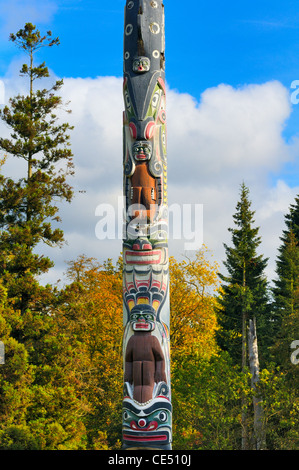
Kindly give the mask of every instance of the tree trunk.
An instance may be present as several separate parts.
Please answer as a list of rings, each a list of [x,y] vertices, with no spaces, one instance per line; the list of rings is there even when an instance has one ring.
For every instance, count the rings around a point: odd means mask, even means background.
[[[259,370],[258,347],[256,329],[256,322],[255,317],[253,320],[249,319],[248,338],[249,360],[250,369],[251,373],[251,385],[254,392],[253,400],[254,420],[253,447],[256,450],[263,450],[265,447],[265,440],[263,424],[263,410],[261,404],[262,400],[260,396],[256,391],[256,386],[259,380]]]
[[[243,281],[242,285],[243,289],[242,308],[242,372],[245,373],[247,362],[247,341],[246,334],[247,314],[245,304],[246,306],[246,300],[245,302],[246,296],[246,264],[244,259],[243,266]],[[242,435],[242,442],[241,446],[242,450],[248,450],[248,432],[247,419],[246,398],[243,393],[242,400],[242,411],[241,415]]]
[[[32,121],[33,117],[32,108],[33,88],[33,48],[31,48],[30,57],[30,123],[32,127]],[[32,136],[30,136],[29,140],[30,142],[28,158],[28,182],[32,176]]]

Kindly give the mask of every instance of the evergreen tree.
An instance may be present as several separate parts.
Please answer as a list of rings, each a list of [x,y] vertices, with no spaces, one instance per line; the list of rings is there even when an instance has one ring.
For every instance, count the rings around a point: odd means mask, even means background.
[[[241,186],[240,199],[236,207],[236,212],[233,216],[235,227],[229,229],[232,235],[232,246],[224,245],[226,253],[224,264],[227,270],[227,274],[218,274],[222,282],[221,288],[222,292],[219,298],[219,322],[220,328],[217,334],[217,341],[221,349],[228,352],[233,360],[234,364],[244,367],[248,364],[247,359],[247,329],[249,319],[256,318],[259,345],[265,346],[266,341],[269,316],[267,281],[264,272],[268,260],[256,253],[262,239],[258,236],[259,228],[254,226],[254,213],[251,209],[251,202],[249,198],[249,190],[243,182]],[[259,347],[262,357],[266,357],[266,349]]]
[[[274,347],[276,362],[291,372],[295,372],[295,368],[290,361],[290,344],[299,337],[299,197],[296,197],[295,204],[291,204],[289,212],[285,217],[286,230],[284,230],[281,239],[282,243],[278,250],[278,254],[276,262],[276,267],[277,279],[274,280],[273,295],[274,299],[273,306],[273,319],[275,343]]]
[[[286,232],[284,230],[284,235],[288,233],[291,229],[294,233],[295,237],[298,242],[299,240],[299,194],[295,199],[295,203],[290,205],[290,209],[288,215],[287,213],[285,217],[285,221],[287,228]]]
[[[57,294],[51,286],[39,285],[38,275],[46,272],[54,264],[48,257],[36,253],[36,247],[46,244],[57,248],[64,242],[63,231],[56,225],[60,221],[58,201],[71,201],[73,192],[66,178],[73,172],[72,153],[70,148],[68,131],[72,129],[68,123],[60,123],[56,111],[63,106],[61,97],[56,95],[63,83],[60,79],[49,88],[37,89],[36,82],[50,77],[45,63],[34,65],[35,53],[43,47],[51,47],[60,43],[58,38],[53,39],[50,30],[43,37],[32,23],[27,23],[23,28],[9,38],[28,56],[28,62],[21,67],[20,74],[28,80],[28,94],[14,96],[0,113],[0,117],[10,130],[10,138],[0,137],[0,169],[4,169],[6,158],[13,158],[17,166],[21,160],[25,163],[23,177],[17,179],[0,173],[0,285],[5,295],[3,307],[0,300],[0,339],[5,345],[5,365],[0,367],[0,449],[60,449],[80,448],[84,426],[79,421],[80,400],[77,396],[73,372],[68,365],[67,355],[62,354],[66,343],[62,332],[57,332],[54,311]]]
[[[274,284],[273,292],[275,301],[274,305],[276,325],[276,330],[280,329],[282,317],[292,315],[296,307],[296,292],[299,287],[299,256],[298,252],[299,248],[299,197],[295,198],[296,204],[291,204],[289,213],[285,217],[286,230],[284,230],[281,239],[282,243],[278,250],[278,254],[276,264],[277,279],[273,280]]]
[[[14,300],[14,308],[24,312],[33,302],[42,304],[41,295],[42,290],[35,277],[46,272],[53,264],[48,257],[34,253],[34,249],[41,242],[51,246],[59,246],[63,241],[63,231],[54,226],[59,220],[57,201],[61,200],[72,201],[72,189],[65,179],[73,170],[72,155],[67,132],[72,127],[67,123],[59,123],[55,111],[63,105],[61,97],[55,94],[63,85],[63,80],[56,81],[50,89],[35,90],[35,82],[49,76],[48,69],[44,62],[39,65],[34,65],[34,55],[41,47],[51,47],[60,43],[58,38],[53,39],[50,30],[43,37],[32,23],[26,23],[24,29],[10,35],[10,39],[28,56],[28,63],[23,64],[19,74],[28,78],[28,96],[19,95],[9,100],[9,105],[0,111],[0,117],[11,130],[10,138],[0,138],[0,148],[8,158],[25,161],[27,166],[26,175],[18,180],[0,174],[0,275],[7,290],[8,298]]]

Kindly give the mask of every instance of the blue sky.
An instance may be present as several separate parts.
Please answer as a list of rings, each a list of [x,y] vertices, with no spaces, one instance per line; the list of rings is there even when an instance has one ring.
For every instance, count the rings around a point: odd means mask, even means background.
[[[165,0],[167,60],[167,79],[170,86],[197,97],[208,87],[216,86],[220,83],[228,83],[234,86],[250,83],[261,83],[271,80],[279,80],[288,88],[291,82],[298,77],[299,27],[299,15],[298,2],[294,0],[254,0],[241,2],[237,0],[205,2],[200,0],[186,2],[188,9],[180,0]],[[60,76],[83,77],[95,77],[99,75],[122,75],[123,14],[125,1],[67,0],[37,2],[15,1],[10,2],[0,1],[2,15],[0,25],[7,34],[9,26],[19,28],[27,21],[37,22],[40,28],[51,28],[54,34],[60,36],[61,44],[55,51],[45,52],[44,57],[51,68]],[[16,52],[14,47],[11,43],[4,44],[5,38],[2,33],[1,58],[1,70],[4,71],[7,63]],[[46,11],[44,15],[26,8],[26,4],[38,5],[37,8]],[[18,12],[18,5],[24,6]]]
[[[240,86],[250,83],[260,84],[272,80],[279,80],[285,87],[290,88],[292,82],[299,78],[299,15],[298,2],[294,0],[264,0],[240,1],[236,0],[205,2],[201,0],[188,1],[188,9],[178,0],[165,0],[166,21],[167,81],[171,87],[189,93],[197,99],[205,89],[223,83]],[[8,62],[17,54],[13,44],[4,41],[12,29],[17,30],[27,21],[37,22],[40,28],[51,28],[54,34],[60,36],[61,44],[56,50],[44,51],[43,57],[56,74],[63,77],[94,77],[106,75],[122,76],[123,15],[125,0],[116,0],[108,2],[92,0],[48,0],[41,2],[15,0],[9,3],[1,0],[0,7],[2,28],[0,70],[4,74]],[[294,109],[284,133],[287,138],[296,131],[299,114],[299,106]]]
[[[219,263],[223,257],[223,241],[228,242],[227,228],[232,225],[232,217],[238,197],[239,185],[243,180],[249,185],[264,243],[263,250],[270,259],[269,274],[273,275],[276,251],[283,226],[283,217],[299,190],[298,172],[299,148],[299,105],[291,102],[292,91],[291,84],[299,78],[299,16],[298,1],[292,0],[213,1],[191,0],[184,2],[177,0],[164,0],[166,20],[166,78],[168,86],[168,115],[169,195],[171,202],[204,204],[204,242],[215,254]],[[105,1],[87,0],[13,0],[9,2],[0,0],[0,77],[5,82],[7,93],[18,91],[23,85],[17,71],[24,58],[12,43],[7,40],[10,32],[15,32],[27,22],[35,23],[41,31],[52,30],[53,34],[60,37],[61,46],[42,51],[38,59],[45,61],[55,76],[65,78],[64,97],[71,100],[75,128],[73,142],[77,175],[73,183],[76,191],[87,189],[87,196],[78,195],[71,208],[63,209],[64,230],[69,238],[69,248],[55,259],[61,271],[62,261],[78,255],[83,245],[90,256],[103,257],[111,251],[115,256],[121,244],[102,245],[94,237],[95,207],[102,201],[114,201],[121,190],[121,120],[122,102],[121,89],[123,44],[124,0]],[[173,244],[173,255],[182,249]],[[107,154],[114,170],[106,165]],[[90,209],[89,218],[85,215],[87,204]]]

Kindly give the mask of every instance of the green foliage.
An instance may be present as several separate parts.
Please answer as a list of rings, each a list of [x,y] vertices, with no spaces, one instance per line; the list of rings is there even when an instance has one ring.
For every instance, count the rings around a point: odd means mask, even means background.
[[[232,362],[227,353],[222,353],[212,357],[208,360],[199,357],[189,356],[183,357],[180,363],[173,372],[172,380],[174,415],[174,449],[207,450],[236,450],[240,448],[241,397],[245,390],[249,394],[246,378]]]
[[[274,336],[275,342],[271,350],[276,363],[279,364],[286,373],[289,381],[295,387],[299,388],[299,375],[295,365],[290,360],[290,346],[293,341],[299,339],[299,198],[297,197],[294,204],[290,206],[289,212],[285,217],[285,222],[286,228],[283,232],[276,262],[276,269],[277,277],[274,281],[273,294],[274,300],[272,309],[273,311]]]
[[[290,382],[288,375],[283,372],[279,367],[275,367],[270,364],[268,368],[262,371],[260,377],[260,381],[258,385],[258,389],[263,399],[264,425],[267,432],[267,450],[298,450],[299,446],[299,405],[298,386],[294,382]]]
[[[27,23],[24,28],[9,37],[27,55],[29,61],[21,67],[20,74],[29,79],[27,95],[13,97],[0,113],[0,117],[11,131],[10,138],[0,138],[0,148],[5,154],[1,161],[2,170],[8,157],[24,161],[27,167],[26,175],[18,180],[0,174],[0,275],[3,298],[3,309],[0,322],[1,338],[5,345],[5,363],[0,370],[1,397],[0,402],[0,423],[1,449],[29,449],[80,448],[81,436],[84,432],[84,426],[77,417],[81,404],[72,378],[73,371],[68,363],[65,348],[70,346],[61,342],[62,332],[58,332],[52,312],[56,304],[56,291],[50,286],[41,287],[36,276],[46,272],[53,264],[50,259],[33,251],[39,243],[45,243],[54,247],[63,244],[63,231],[56,227],[58,220],[58,200],[72,201],[72,189],[65,179],[72,173],[73,166],[68,131],[72,128],[66,123],[59,123],[56,112],[63,104],[61,98],[56,95],[64,82],[56,81],[50,89],[35,90],[34,82],[50,76],[45,63],[34,64],[35,53],[41,48],[59,44],[58,38],[52,40],[50,31],[43,37],[33,24]]]
[[[53,297],[51,303],[51,315],[46,318],[28,311],[22,316],[5,309],[5,314],[0,315],[0,332],[7,346],[7,363],[0,367],[1,386],[0,415],[0,449],[76,450],[80,449],[99,450],[119,449],[121,444],[122,360],[121,342],[122,338],[122,317],[121,272],[109,261],[102,266],[93,259],[82,256],[69,265],[68,275],[71,282]],[[192,342],[192,349],[183,346],[178,337],[173,346],[172,389],[174,450],[236,450],[241,448],[241,420],[242,408],[248,411],[247,425],[251,431],[253,424],[251,414],[253,391],[250,386],[249,373],[240,371],[228,354],[211,348],[208,355],[203,351],[203,341]],[[273,366],[262,370],[258,390],[262,398],[263,417],[267,432],[267,449],[298,449],[298,392],[285,373]],[[10,338],[10,322],[27,333],[24,345]],[[190,279],[185,273],[188,266],[194,268],[194,264],[179,264],[173,260],[173,268],[181,279]],[[184,339],[186,346],[192,334],[192,328]],[[5,291],[2,290],[3,308],[5,307]],[[207,265],[202,264],[203,273],[208,273]],[[197,260],[195,273],[200,273],[200,267]],[[175,285],[179,296],[178,287],[174,278],[172,289]],[[182,285],[182,295],[187,286]],[[180,344],[180,355],[176,350]]]
[[[72,201],[72,189],[65,179],[73,172],[72,153],[70,147],[68,132],[71,128],[68,123],[59,123],[55,111],[63,105],[61,97],[55,94],[62,87],[63,81],[56,81],[50,89],[34,90],[33,81],[50,76],[44,63],[34,66],[34,53],[42,47],[51,47],[59,42],[58,38],[52,40],[50,31],[43,37],[33,24],[28,23],[16,35],[12,34],[9,38],[28,55],[29,63],[23,65],[20,71],[21,75],[28,76],[30,80],[27,97],[19,95],[9,100],[9,105],[0,110],[0,118],[11,130],[10,138],[0,138],[0,148],[8,157],[2,158],[1,163],[5,164],[7,158],[23,159],[27,166],[27,175],[16,181],[0,173],[0,275],[7,288],[8,298],[13,299],[14,306],[23,312],[32,305],[32,301],[42,294],[35,277],[45,272],[53,265],[50,259],[33,251],[40,242],[45,243],[51,246],[59,246],[63,241],[63,231],[55,226],[59,220],[57,202],[61,200]]]
[[[276,264],[276,269],[277,277],[274,281],[274,286],[273,290],[274,298],[273,311],[274,309],[274,318],[276,325],[276,334],[281,326],[282,319],[298,313],[299,307],[299,198],[295,198],[296,204],[292,204],[288,213],[285,217],[286,228],[283,232],[281,239],[282,243],[279,248]]]
[[[100,450],[121,449],[122,363],[123,306],[122,301],[122,259],[115,265],[110,258],[103,265],[83,255],[69,263],[67,275],[69,283],[59,290],[51,285],[40,286],[37,276],[46,272],[53,263],[47,258],[33,252],[40,242],[58,248],[64,240],[63,232],[56,226],[59,221],[58,200],[72,201],[72,189],[66,181],[73,168],[68,132],[71,128],[67,123],[59,124],[56,113],[63,103],[57,94],[64,82],[58,80],[50,89],[34,90],[35,81],[50,76],[45,63],[34,64],[34,54],[42,48],[58,45],[60,41],[48,32],[43,36],[31,22],[9,38],[29,57],[19,72],[28,80],[28,96],[16,96],[1,112],[0,117],[11,129],[10,138],[0,138],[0,169],[8,158],[22,159],[28,167],[25,176],[16,181],[0,173],[0,340],[5,344],[5,363],[0,365],[0,450]],[[267,261],[256,252],[260,244],[258,229],[253,227],[253,216],[246,186],[241,186],[241,198],[234,216],[235,228],[231,229],[232,247],[225,246],[227,275],[219,275],[223,286],[218,290],[217,265],[208,261],[206,250],[200,250],[193,258],[179,262],[170,258],[172,391],[174,450],[236,450],[241,448],[241,429],[245,413],[249,442],[253,437],[252,399],[254,394],[261,399],[267,449],[299,450],[299,427],[298,366],[290,361],[290,342],[298,338],[298,276],[299,198],[290,208],[279,252],[271,318],[269,312],[267,284],[264,274]],[[250,384],[248,368],[240,369],[243,318],[247,319],[257,316],[259,349],[263,359],[263,367],[255,391]],[[273,324],[276,335],[272,355],[277,363],[269,364],[267,352]]]
[[[264,272],[268,260],[256,252],[262,240],[258,235],[259,228],[253,227],[254,221],[254,213],[251,209],[251,203],[249,199],[249,190],[243,182],[241,186],[240,199],[236,207],[236,212],[233,216],[236,228],[228,228],[232,235],[232,246],[224,245],[226,253],[224,264],[227,270],[227,275],[219,274],[222,283],[219,298],[218,320],[220,328],[217,334],[217,340],[221,349],[229,352],[235,364],[242,365],[242,352],[246,339],[244,335],[244,324],[247,325],[250,318],[256,317],[258,337],[261,341],[260,358],[264,362],[267,358],[270,333],[270,317],[269,294],[267,280]]]

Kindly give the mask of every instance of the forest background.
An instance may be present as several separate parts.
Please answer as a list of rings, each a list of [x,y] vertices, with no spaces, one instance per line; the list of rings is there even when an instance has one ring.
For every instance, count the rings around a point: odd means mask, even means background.
[[[58,118],[57,110],[66,107],[59,95],[64,80],[58,80],[48,88],[35,87],[50,76],[45,63],[35,64],[33,55],[39,48],[56,46],[60,41],[49,32],[43,35],[29,22],[17,34],[11,34],[10,39],[27,53],[28,62],[22,65],[20,73],[28,82],[28,94],[14,96],[1,112],[1,118],[10,130],[10,137],[0,137],[1,165],[4,170],[8,157],[25,162],[26,172],[20,179],[13,179],[3,171],[0,176],[0,262],[1,296],[0,339],[5,347],[5,361],[0,367],[0,448],[47,450],[119,449],[121,445],[122,345],[122,263],[120,257],[116,265],[109,259],[101,264],[95,259],[82,255],[69,263],[67,273],[68,283],[62,288],[52,284],[43,285],[38,279],[54,265],[50,259],[35,249],[41,243],[58,249],[64,241],[64,233],[59,227],[59,201],[72,202],[73,191],[69,181],[74,170],[70,139],[72,127]],[[226,244],[225,274],[221,274],[209,251],[203,247],[194,257],[178,261],[171,257],[170,267],[172,391],[174,410],[174,449],[299,449],[297,342],[298,338],[299,264],[299,198],[295,199],[286,215],[276,262],[277,277],[270,286],[265,274],[267,260],[259,251],[261,240],[255,222],[248,187],[242,182],[231,229],[231,242]],[[249,321],[256,324],[259,366],[254,383],[249,354]]]

